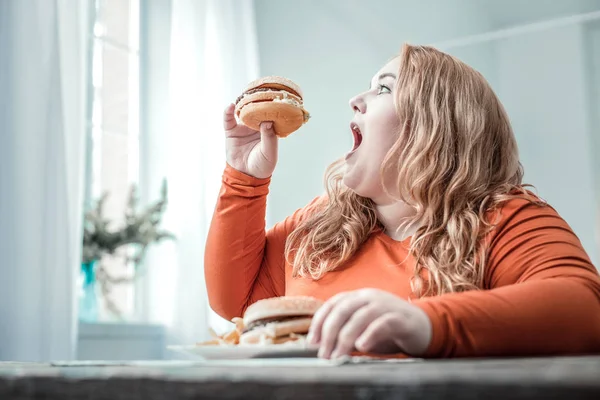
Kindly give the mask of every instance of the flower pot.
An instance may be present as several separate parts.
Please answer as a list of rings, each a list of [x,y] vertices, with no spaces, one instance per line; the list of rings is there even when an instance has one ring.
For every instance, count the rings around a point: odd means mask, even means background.
[[[97,260],[93,260],[86,263],[81,263],[80,277],[81,287],[79,298],[79,310],[78,312],[79,320],[85,322],[98,322],[99,315],[98,302],[98,290],[96,276],[96,270]]]

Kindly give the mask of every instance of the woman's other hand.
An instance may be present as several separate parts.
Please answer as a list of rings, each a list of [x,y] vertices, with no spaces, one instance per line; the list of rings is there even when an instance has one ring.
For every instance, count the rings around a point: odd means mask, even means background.
[[[375,289],[363,289],[341,293],[331,298],[318,310],[313,319],[308,338],[310,344],[319,344],[319,357],[326,358],[335,358],[349,354],[354,351],[385,354],[402,352],[412,356],[419,356],[424,354],[428,348],[432,337],[431,321],[425,312],[418,307],[390,293]]]

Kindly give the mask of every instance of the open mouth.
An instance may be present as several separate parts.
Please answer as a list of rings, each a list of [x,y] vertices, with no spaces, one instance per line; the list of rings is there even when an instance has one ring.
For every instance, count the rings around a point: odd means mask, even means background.
[[[353,152],[359,147],[362,142],[362,134],[360,130],[360,129],[356,123],[352,122],[350,125],[354,140],[353,148],[352,148],[351,152]]]

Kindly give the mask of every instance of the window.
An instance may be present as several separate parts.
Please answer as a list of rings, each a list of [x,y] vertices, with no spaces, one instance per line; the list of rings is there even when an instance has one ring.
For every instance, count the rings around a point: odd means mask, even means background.
[[[88,147],[88,167],[86,185],[86,205],[99,198],[104,192],[108,192],[109,196],[105,204],[104,215],[117,226],[124,221],[124,213],[131,185],[138,182],[139,168],[139,0],[90,0],[94,14],[91,81],[93,97],[88,121],[91,138]],[[111,299],[124,316],[131,315],[134,311],[134,285],[115,285],[110,295]],[[116,278],[131,274],[133,267],[127,264],[122,254],[117,257],[105,258],[101,261],[109,274]],[[106,320],[109,314],[106,309],[101,308],[101,319]]]

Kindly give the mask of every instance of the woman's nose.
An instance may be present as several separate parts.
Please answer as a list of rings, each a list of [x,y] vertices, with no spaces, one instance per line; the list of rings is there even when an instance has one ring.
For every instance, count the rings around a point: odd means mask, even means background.
[[[365,113],[366,109],[366,104],[362,95],[357,95],[350,99],[349,104],[353,112]]]

